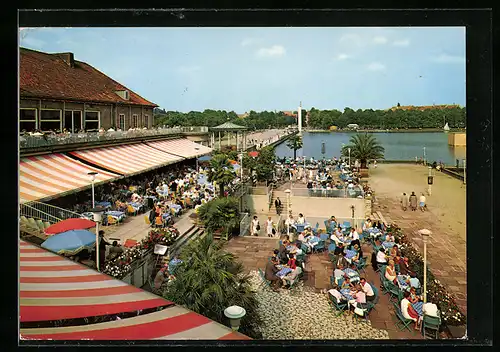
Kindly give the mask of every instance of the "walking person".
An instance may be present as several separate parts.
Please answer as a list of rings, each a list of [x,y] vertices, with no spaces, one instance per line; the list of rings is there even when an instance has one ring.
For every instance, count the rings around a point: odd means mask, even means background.
[[[407,195],[405,194],[407,193],[403,193],[401,200],[401,205],[403,210],[406,211],[408,207],[408,202],[409,200]]]
[[[409,198],[410,207],[412,211],[416,211],[417,207],[417,197],[413,191]]]
[[[254,216],[252,222],[252,235],[257,236],[260,230],[260,224],[258,219],[257,216]]]
[[[278,196],[277,199],[275,201],[275,206],[277,215],[280,215],[281,213],[282,203]]]
[[[419,205],[420,209],[422,212],[427,209],[426,202],[426,198],[424,194],[425,193],[421,193],[421,195],[419,201]]]
[[[273,237],[275,233],[273,226],[274,225],[271,217],[270,215],[266,221],[266,230],[268,237]]]

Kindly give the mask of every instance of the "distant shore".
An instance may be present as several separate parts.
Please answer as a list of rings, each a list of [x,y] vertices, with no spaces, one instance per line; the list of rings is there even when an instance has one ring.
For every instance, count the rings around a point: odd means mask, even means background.
[[[435,132],[446,132],[441,128],[425,128],[420,129],[367,129],[349,130],[343,129],[345,130],[332,130],[310,129],[304,131],[314,133],[330,133],[328,132],[337,133],[343,133],[350,132],[354,133],[356,132],[385,133],[412,133]],[[451,129],[447,132],[466,132],[466,129]]]

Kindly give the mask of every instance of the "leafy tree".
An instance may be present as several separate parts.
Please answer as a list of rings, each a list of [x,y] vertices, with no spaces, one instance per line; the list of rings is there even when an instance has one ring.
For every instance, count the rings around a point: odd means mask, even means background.
[[[296,151],[302,148],[303,146],[302,139],[299,135],[295,134],[296,135],[291,136],[286,142],[287,147],[293,150],[294,154],[294,161],[296,158]]]
[[[201,221],[203,221],[204,225],[208,231],[213,232],[220,230],[222,230],[223,234],[228,235],[231,231],[239,226],[239,207],[238,200],[233,197],[228,197],[226,198],[217,198],[202,205],[198,210],[198,215]]]
[[[341,152],[344,157],[348,157],[349,153],[348,149],[350,148],[350,154],[351,158],[358,159],[361,164],[361,168],[366,168],[367,160],[383,159],[385,150],[378,142],[374,136],[364,133],[366,134],[356,134],[350,138],[350,144],[343,146]]]
[[[241,320],[239,332],[255,339],[262,338],[259,327],[262,323],[257,311],[258,303],[255,293],[251,287],[249,275],[245,273],[243,265],[237,261],[234,255],[223,250],[223,241],[214,242],[210,232],[206,237],[196,240],[185,247],[179,256],[183,261],[176,269],[176,278],[168,285],[163,293],[163,297],[222,324],[228,325],[228,321],[223,312],[228,306],[237,305],[243,307],[246,311],[246,316]]]
[[[236,176],[233,168],[228,159],[227,155],[223,154],[215,154],[210,161],[210,166],[208,172],[208,182],[216,182],[219,186],[220,191],[219,195],[221,198],[224,197],[224,187],[228,184],[233,181]]]

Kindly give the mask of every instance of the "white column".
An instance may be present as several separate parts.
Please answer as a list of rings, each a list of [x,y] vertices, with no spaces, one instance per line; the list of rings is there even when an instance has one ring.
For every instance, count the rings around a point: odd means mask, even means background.
[[[302,131],[302,117],[301,106],[299,106],[298,111],[298,127],[299,135]]]

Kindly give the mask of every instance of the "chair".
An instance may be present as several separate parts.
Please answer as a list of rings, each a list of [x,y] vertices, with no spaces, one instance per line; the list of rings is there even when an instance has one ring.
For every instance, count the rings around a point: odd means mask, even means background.
[[[373,301],[367,301],[368,311],[369,312],[372,310],[376,310],[375,307],[378,302],[380,297],[378,289],[376,287],[373,282],[369,282],[370,286],[371,286],[375,296]]]
[[[298,233],[299,231],[299,233],[304,231],[305,227],[305,225],[303,224],[297,224],[296,227]]]
[[[310,252],[310,250],[308,246],[304,244],[301,244],[301,248],[304,253],[306,253]]]
[[[134,207],[133,208],[130,204],[128,205],[127,206],[127,211],[128,215],[134,215],[134,217],[137,213],[137,212]]]
[[[32,228],[33,229],[34,229],[38,230],[38,226],[35,220],[36,219],[30,218],[28,218],[28,226]]]
[[[38,219],[36,220],[36,224],[38,228],[41,232],[44,232],[45,228],[44,224],[43,224],[42,220]]]
[[[44,222],[44,228],[46,229],[50,226],[51,226],[50,222]]]
[[[350,222],[348,221],[344,221],[343,223],[343,227],[348,228],[352,227],[351,226]]]
[[[435,335],[435,339],[439,339],[439,331],[441,323],[441,319],[440,316],[436,317],[427,315],[424,314],[423,316],[421,329],[424,339],[426,336],[426,329],[429,329],[434,331]],[[439,316],[439,311],[438,314]]]
[[[146,215],[144,215],[144,219],[146,224],[149,225],[151,225],[151,223],[148,216]]]
[[[343,314],[345,311],[347,307],[347,302],[344,302],[338,303],[336,298],[329,294],[328,295],[329,303],[331,304],[338,313],[336,315],[337,317]]]
[[[107,218],[107,224],[110,225],[117,225],[118,221],[118,220],[113,217],[114,216],[108,215]]]
[[[361,273],[361,272],[366,273],[365,268],[368,264],[367,261],[367,257],[364,257],[360,259],[358,263],[356,263],[357,270]]]
[[[271,282],[265,278],[264,272],[259,268],[258,271],[262,281],[265,286],[269,287],[271,286]]]
[[[316,253],[321,250],[324,250],[325,248],[325,241],[320,240],[313,248],[313,252],[317,252]]]
[[[320,239],[326,242],[327,238],[328,240],[328,235],[326,234],[321,234],[320,237]]]
[[[399,328],[400,331],[403,331],[404,329],[408,329],[408,331],[412,332],[410,325],[410,324],[414,321],[410,319],[406,319],[403,315],[400,308],[399,304],[393,302],[394,308],[396,315],[399,320],[398,321],[395,325]]]
[[[327,250],[328,248],[328,252],[334,252],[336,248],[336,244],[333,242],[329,244]]]

